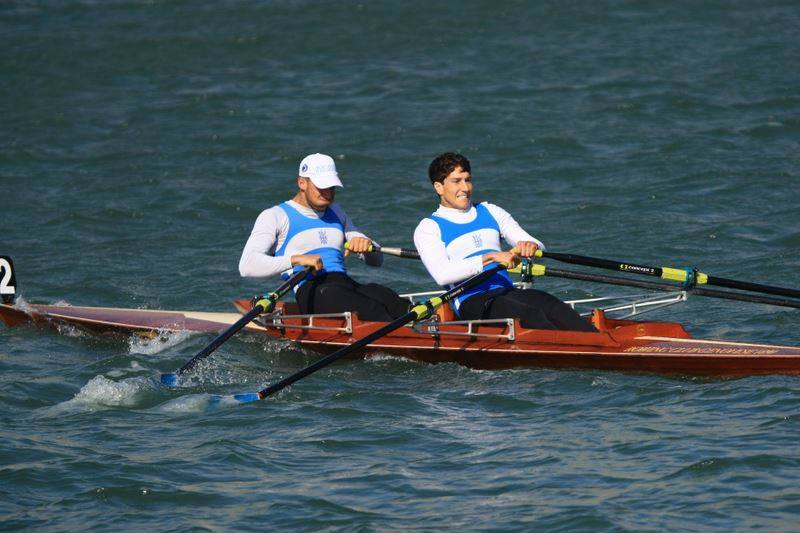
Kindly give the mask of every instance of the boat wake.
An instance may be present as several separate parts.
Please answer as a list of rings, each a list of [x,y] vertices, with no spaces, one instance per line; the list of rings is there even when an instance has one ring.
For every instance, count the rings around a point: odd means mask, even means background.
[[[165,402],[153,408],[154,412],[183,414],[186,413],[201,413],[211,411],[222,408],[228,408],[242,405],[230,395],[225,396],[210,394],[188,394]]]
[[[51,408],[54,414],[72,411],[91,411],[119,407],[131,408],[142,405],[157,392],[155,382],[150,378],[140,376],[126,378],[119,381],[115,381],[99,374],[93,378],[80,389],[72,399],[59,403]]]
[[[117,380],[99,374],[90,380],[70,399],[44,409],[44,415],[57,416],[72,413],[103,410],[119,408],[178,414],[187,413],[200,413],[240,405],[231,395],[225,395],[206,393],[189,393],[163,401],[166,395],[177,392],[187,393],[186,389],[201,384],[228,385],[239,382],[232,379],[203,380],[198,378],[197,383],[183,383],[180,391],[162,386],[148,371],[147,375],[130,376]],[[108,375],[117,379],[125,371],[113,371]],[[146,370],[135,362],[131,366],[131,370],[137,371]]]
[[[137,361],[133,360],[128,368],[122,369],[117,369],[109,371],[106,375],[113,378],[120,378],[126,375],[131,374],[140,374],[144,372],[148,372],[148,369],[143,366]]]

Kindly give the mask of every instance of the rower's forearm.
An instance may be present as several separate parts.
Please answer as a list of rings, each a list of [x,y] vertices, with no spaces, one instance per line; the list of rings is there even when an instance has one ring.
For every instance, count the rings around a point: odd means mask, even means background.
[[[292,268],[291,256],[283,256],[275,257],[263,254],[251,253],[249,254],[244,254],[240,260],[239,265],[239,272],[242,277],[265,277],[274,276]]]
[[[432,261],[426,262],[424,258],[421,254],[425,267],[438,285],[445,286],[458,283],[466,279],[479,273],[483,270],[483,263],[481,255],[459,260]]]

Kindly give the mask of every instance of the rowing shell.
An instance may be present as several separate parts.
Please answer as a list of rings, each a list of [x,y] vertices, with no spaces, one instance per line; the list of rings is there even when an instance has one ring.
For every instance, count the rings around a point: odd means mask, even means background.
[[[769,374],[800,374],[800,347],[693,339],[680,324],[669,322],[613,320],[597,309],[591,319],[598,333],[526,329],[514,320],[453,321],[445,309],[433,320],[400,329],[367,346],[361,354],[390,354],[428,363],[454,362],[474,368],[491,369],[523,367],[571,368],[709,376],[739,376]],[[240,318],[241,314],[186,311],[166,311],[97,307],[0,304],[0,318],[9,326],[28,324],[59,329],[64,326],[100,334],[152,336],[175,331],[221,332]],[[295,304],[279,304],[276,314],[262,316],[244,329],[252,333],[295,342],[313,351],[330,353],[382,327],[385,323],[362,321],[352,312],[326,315],[298,315]],[[238,299],[234,304],[240,312],[250,311],[250,301]]]
[[[103,307],[60,306],[29,304],[22,305],[0,304],[0,318],[7,326],[30,325],[55,328],[66,326],[96,334],[108,334],[128,336],[133,335],[151,337],[158,333],[165,333],[181,331],[217,332],[225,329],[237,321],[242,315],[235,313],[184,311],[168,311]],[[264,331],[263,327],[251,323],[246,326],[247,330]]]

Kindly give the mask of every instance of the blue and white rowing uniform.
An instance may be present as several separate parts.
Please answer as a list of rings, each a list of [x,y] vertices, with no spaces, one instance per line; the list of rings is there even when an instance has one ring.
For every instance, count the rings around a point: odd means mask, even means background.
[[[485,202],[473,205],[465,211],[440,206],[437,211],[421,221],[414,233],[415,245],[426,268],[438,284],[448,289],[484,270],[491,268],[494,264],[483,266],[482,256],[487,253],[501,251],[501,238],[512,246],[524,241],[537,243],[540,248],[545,249],[543,244],[523,230],[510,214],[498,206]],[[476,294],[514,286],[507,272],[501,271],[480,285],[466,292],[450,302],[457,314],[462,302]]]
[[[308,217],[301,213],[287,201],[278,206],[284,210],[289,220],[288,231],[283,243],[275,252],[276,257],[304,254],[316,254],[321,256],[324,267],[319,273],[326,272],[346,272],[344,265],[343,248],[345,239],[343,222],[333,209],[327,209],[320,215],[316,217]],[[297,265],[292,268],[294,272],[302,270],[302,266]],[[289,272],[284,272],[281,276],[288,280]]]
[[[280,274],[285,278],[303,267],[291,265],[291,256],[296,255],[315,254],[321,256],[324,268],[295,287],[295,298],[301,314],[332,313],[355,311],[362,320],[390,321],[407,313],[409,302],[387,287],[374,283],[360,284],[346,274],[342,249],[345,240],[366,236],[357,230],[350,219],[335,202],[323,212],[317,212],[290,200],[261,213],[245,246],[239,265],[240,274],[244,277],[264,277]],[[368,266],[381,266],[382,254],[378,252],[358,254]]]
[[[293,266],[290,259],[293,255],[316,254],[321,256],[324,267],[317,275],[323,272],[330,273],[337,272],[346,273],[342,249],[345,241],[357,237],[367,237],[357,229],[352,221],[338,204],[334,203],[323,212],[319,212],[290,200],[262,212],[257,219],[250,236],[244,248],[239,264],[240,274],[244,277],[265,277],[280,274],[287,280],[293,271],[301,270],[302,266]],[[373,266],[379,266],[382,260],[381,254],[376,253],[363,254],[366,263]]]

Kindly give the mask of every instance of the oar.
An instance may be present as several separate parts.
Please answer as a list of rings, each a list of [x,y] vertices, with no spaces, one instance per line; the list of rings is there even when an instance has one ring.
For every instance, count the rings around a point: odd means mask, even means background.
[[[416,250],[403,248],[391,247],[379,247],[377,250],[385,254],[400,257],[414,259],[420,259],[419,253]]]
[[[608,276],[567,270],[553,269],[541,264],[528,263],[528,273],[535,276],[546,276],[632,287],[642,288],[667,292],[674,292],[676,287],[670,284],[637,280],[613,276]],[[741,293],[704,288],[695,286],[685,289],[694,295],[779,306],[800,309],[800,301],[795,301]],[[523,266],[519,265],[508,271],[514,273],[526,273]]]
[[[654,267],[599,258],[572,254],[548,252],[537,249],[535,256],[542,257],[568,263],[657,277],[667,280],[680,282],[691,285],[696,284],[702,285],[707,284],[748,291],[800,298],[800,290],[747,282],[712,276],[702,272],[698,272],[690,268]]]
[[[382,247],[375,245],[371,245],[368,251],[370,252],[375,251],[381,252],[385,254],[399,257],[415,259],[420,259],[419,253],[416,250],[396,247]],[[344,246],[346,250],[349,249],[350,242],[346,242]]]
[[[485,281],[499,271],[507,267],[503,264],[498,264],[492,267],[438,296],[433,297],[422,303],[417,304],[405,315],[396,319],[372,333],[340,349],[311,365],[286,378],[255,393],[234,394],[232,398],[241,403],[248,403],[266,398],[309,375],[356,351],[374,341],[402,327],[412,321],[420,320],[431,316],[437,307],[452,300],[467,290]]]
[[[256,300],[251,311],[244,315],[236,322],[216,338],[205,348],[187,362],[175,372],[162,374],[159,379],[164,385],[174,386],[177,382],[179,376],[191,370],[200,361],[208,357],[220,346],[232,336],[261,314],[271,311],[279,299],[305,278],[313,267],[306,267],[293,275],[273,292],[263,295]]]

